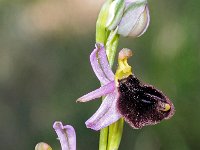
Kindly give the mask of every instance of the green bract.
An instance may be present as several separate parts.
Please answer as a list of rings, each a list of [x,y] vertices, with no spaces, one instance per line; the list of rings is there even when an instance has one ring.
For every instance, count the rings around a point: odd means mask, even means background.
[[[116,0],[112,2],[109,9],[108,19],[107,20],[106,27],[110,30],[111,30],[115,29],[117,25],[118,25],[121,20],[125,7],[125,1],[123,0]]]

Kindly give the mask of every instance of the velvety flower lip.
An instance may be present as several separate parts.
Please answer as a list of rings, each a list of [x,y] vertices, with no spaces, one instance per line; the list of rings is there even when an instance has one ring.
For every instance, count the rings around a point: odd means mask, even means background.
[[[147,125],[153,125],[158,123],[162,120],[171,118],[174,113],[174,107],[171,101],[160,91],[150,85],[144,84],[139,81],[131,71],[131,66],[128,65],[127,60],[131,55],[132,57],[132,52],[128,49],[122,49],[119,54],[118,63],[118,68],[115,75],[113,73],[109,65],[106,54],[104,46],[101,44],[96,44],[96,47],[90,56],[91,65],[95,74],[102,84],[101,87],[81,97],[76,101],[81,102],[85,102],[93,100],[100,97],[105,96],[105,97],[100,106],[93,116],[86,121],[86,126],[94,130],[99,130],[110,125],[115,122],[122,117],[124,118],[127,123],[131,126],[136,129],[141,128]]]
[[[126,78],[119,81],[119,86],[118,91],[120,96],[119,97],[117,101],[117,105],[118,109],[124,118],[126,122],[128,122],[130,126],[131,126],[136,129],[142,128],[143,127],[147,125],[153,125],[158,123],[162,120],[171,118],[174,114],[174,107],[171,101],[160,91],[153,87],[153,86],[141,83],[134,75],[131,75]]]
[[[54,121],[53,127],[55,130],[58,136],[58,140],[59,139],[61,144],[62,150],[76,150],[76,134],[74,128],[72,126],[68,125],[63,126],[62,122],[60,122],[56,121],[55,123]]]

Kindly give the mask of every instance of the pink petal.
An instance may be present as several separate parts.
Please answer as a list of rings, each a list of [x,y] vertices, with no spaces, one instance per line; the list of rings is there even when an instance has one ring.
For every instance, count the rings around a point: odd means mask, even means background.
[[[92,53],[91,52],[90,59],[91,65],[97,77],[103,85],[104,84],[105,84],[109,82],[114,80],[114,75],[109,65],[106,54],[104,46],[101,44],[96,44],[96,47]]]
[[[99,54],[99,62],[101,66],[103,71],[107,77],[110,81],[114,80],[114,76],[113,71],[112,71],[110,66],[108,60],[106,53],[106,51],[103,45],[104,44],[96,44],[96,47],[100,47]]]
[[[76,135],[75,131],[73,127],[69,125],[64,126],[63,127],[62,122],[58,122],[56,121],[53,125],[53,127],[55,130],[57,134],[61,144],[62,150],[76,150]]]
[[[77,98],[77,102],[86,102],[94,99],[99,98],[113,92],[115,89],[115,84],[113,80],[112,82],[110,82],[107,84],[103,86],[102,86],[99,88],[83,96],[78,99]]]
[[[116,103],[118,95],[116,90],[115,92],[112,93],[106,96],[101,105],[94,115],[90,118],[87,120],[85,124],[86,124],[87,128],[90,128],[97,131],[101,129],[106,127],[115,122],[119,119],[121,118],[121,116],[117,110]]]

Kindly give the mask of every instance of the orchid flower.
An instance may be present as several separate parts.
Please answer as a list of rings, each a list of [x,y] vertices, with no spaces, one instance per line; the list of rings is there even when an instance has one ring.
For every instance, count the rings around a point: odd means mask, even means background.
[[[119,54],[118,61],[118,68],[115,75],[112,71],[109,65],[106,54],[103,44],[96,44],[96,47],[90,56],[90,61],[94,72],[101,83],[101,87],[81,97],[76,101],[81,102],[85,102],[89,101],[105,96],[105,97],[101,105],[94,115],[86,121],[86,127],[95,130],[99,130],[108,126],[123,117],[128,124],[132,127],[136,129],[141,128],[147,125],[153,125],[158,123],[164,119],[168,119],[172,117],[174,113],[174,107],[171,101],[160,91],[150,85],[141,83],[137,78],[131,71],[131,66],[128,65],[127,60],[133,53],[128,49],[122,49]]]
[[[62,122],[60,122],[56,121],[53,125],[53,127],[55,130],[58,136],[59,141],[60,139],[60,145],[61,143],[62,150],[76,150],[76,134],[74,128],[72,126],[68,125],[63,126]]]

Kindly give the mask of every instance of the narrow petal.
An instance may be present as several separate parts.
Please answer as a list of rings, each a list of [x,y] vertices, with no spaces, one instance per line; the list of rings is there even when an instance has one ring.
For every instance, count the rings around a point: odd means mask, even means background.
[[[100,46],[99,53],[99,62],[102,67],[103,72],[104,72],[110,81],[114,80],[114,76],[113,71],[112,71],[110,66],[108,60],[106,53],[106,51],[103,45],[104,44],[97,44],[95,45]]]
[[[101,105],[94,115],[90,118],[87,120],[85,124],[86,124],[87,128],[90,128],[97,131],[101,129],[106,127],[115,122],[119,119],[121,118],[121,116],[117,110],[116,106],[116,102],[118,97],[117,91],[114,92],[106,96]]]
[[[76,135],[75,131],[73,127],[69,125],[64,126],[63,127],[62,122],[58,122],[56,121],[53,125],[53,127],[55,130],[57,134],[61,144],[62,150],[76,150]]]
[[[114,81],[110,82],[108,84],[104,85],[101,87],[81,97],[76,101],[78,102],[86,102],[94,99],[99,98],[113,92],[115,89],[115,85]]]
[[[91,65],[97,77],[100,81],[101,83],[105,84],[109,82],[114,80],[114,75],[109,65],[106,54],[104,46],[101,44],[96,44],[96,47],[92,53],[91,52],[90,59]]]

